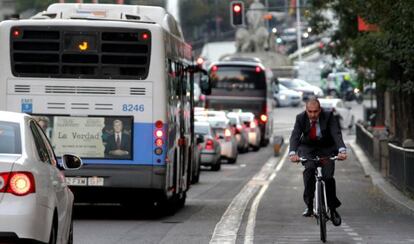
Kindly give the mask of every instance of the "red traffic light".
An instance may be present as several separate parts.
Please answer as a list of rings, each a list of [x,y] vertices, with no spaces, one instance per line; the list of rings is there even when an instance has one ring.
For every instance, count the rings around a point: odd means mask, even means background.
[[[244,6],[243,2],[239,1],[232,1],[230,4],[230,10],[231,24],[235,27],[244,25]]]
[[[236,14],[237,13],[241,12],[241,5],[239,4],[234,4],[233,6],[233,10]]]

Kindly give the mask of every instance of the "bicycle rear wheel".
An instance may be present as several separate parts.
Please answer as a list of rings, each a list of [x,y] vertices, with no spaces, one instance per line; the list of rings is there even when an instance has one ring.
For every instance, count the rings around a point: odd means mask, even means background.
[[[327,214],[325,206],[324,189],[322,182],[320,182],[317,184],[318,190],[318,220],[320,228],[320,237],[322,242],[326,242],[327,235],[326,230]]]

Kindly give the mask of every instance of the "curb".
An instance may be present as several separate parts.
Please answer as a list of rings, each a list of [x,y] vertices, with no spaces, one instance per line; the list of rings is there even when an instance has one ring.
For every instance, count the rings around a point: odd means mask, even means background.
[[[405,195],[399,190],[392,185],[392,184],[385,180],[383,176],[372,166],[369,160],[362,149],[354,142],[349,142],[352,150],[356,156],[357,159],[360,163],[363,168],[365,175],[370,177],[374,186],[378,187],[382,192],[390,198],[396,203],[414,212],[414,200],[413,200]]]

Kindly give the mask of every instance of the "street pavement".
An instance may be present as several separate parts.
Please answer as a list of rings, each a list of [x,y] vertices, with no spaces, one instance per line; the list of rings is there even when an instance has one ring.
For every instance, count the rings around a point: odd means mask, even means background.
[[[74,243],[180,243],[241,243],[245,244],[258,243],[320,243],[319,229],[314,218],[305,218],[301,216],[305,206],[302,199],[303,190],[302,173],[302,166],[288,161],[284,152],[277,157],[273,156],[272,145],[255,152],[240,154],[236,164],[224,164],[220,172],[213,172],[206,168],[202,172],[199,183],[190,189],[185,207],[172,216],[158,217],[148,209],[139,206],[135,209],[125,209],[118,206],[77,206],[75,210],[74,235]],[[397,192],[392,196],[383,192],[390,192],[386,181],[363,165],[367,163],[362,157],[363,153],[355,146],[355,130],[344,130],[343,135],[349,149],[349,160],[336,163],[337,194],[343,204],[338,210],[342,216],[343,222],[341,226],[335,227],[328,221],[328,243],[392,243],[414,243],[414,211],[400,203],[408,203]],[[295,108],[276,108],[274,116],[274,133],[283,136],[287,145],[296,114],[303,110],[303,106]],[[352,110],[357,119],[362,117],[362,106],[351,102]]]

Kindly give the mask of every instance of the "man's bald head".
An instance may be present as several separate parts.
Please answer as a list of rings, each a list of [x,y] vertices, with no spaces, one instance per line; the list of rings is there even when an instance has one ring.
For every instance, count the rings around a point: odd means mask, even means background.
[[[310,97],[306,102],[306,112],[308,116],[311,121],[316,121],[319,117],[321,110],[320,104],[319,100],[315,97]]]

